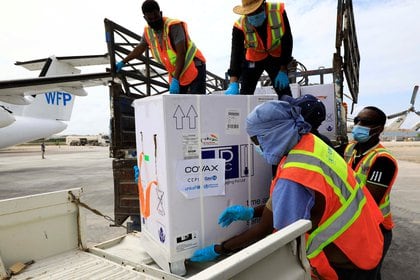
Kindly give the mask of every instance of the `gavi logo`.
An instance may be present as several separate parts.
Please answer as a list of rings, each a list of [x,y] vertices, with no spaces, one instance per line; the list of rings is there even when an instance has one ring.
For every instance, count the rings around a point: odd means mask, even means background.
[[[72,99],[72,95],[66,92],[52,91],[53,92],[48,92],[44,93],[44,95],[48,104],[53,105],[61,105],[66,106]]]

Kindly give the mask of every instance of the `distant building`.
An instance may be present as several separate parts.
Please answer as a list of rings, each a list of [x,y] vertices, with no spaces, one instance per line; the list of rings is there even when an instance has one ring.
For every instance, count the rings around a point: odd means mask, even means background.
[[[108,135],[100,134],[98,135],[72,135],[66,136],[66,145],[73,146],[83,146],[87,145],[94,146],[108,146],[110,143],[110,139]]]
[[[382,141],[420,141],[420,132],[416,131],[412,131],[408,130],[406,131],[400,130],[402,131],[384,131],[381,136]]]

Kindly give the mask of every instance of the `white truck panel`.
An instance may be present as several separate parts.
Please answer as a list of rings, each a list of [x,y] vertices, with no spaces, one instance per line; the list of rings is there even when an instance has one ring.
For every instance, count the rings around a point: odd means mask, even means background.
[[[223,279],[237,279],[244,280],[248,279],[252,280],[259,279],[282,279],[286,280],[295,279],[310,279],[310,265],[306,258],[304,233],[312,227],[310,221],[304,220],[300,220],[287,227],[270,235],[256,243],[227,258],[224,260],[215,264],[190,278],[192,280],[197,280],[210,279],[214,280]],[[300,238],[296,239],[297,231],[301,234]]]
[[[99,244],[87,249],[80,245],[84,241],[85,216],[75,204],[71,202],[69,190],[77,197],[81,195],[82,189],[73,189],[4,200],[0,200],[0,279],[10,277],[9,269],[13,264],[34,261],[16,275],[12,279],[61,279],[164,279],[169,280],[192,279],[264,279],[310,279],[309,267],[305,252],[305,233],[310,227],[310,222],[301,220],[244,249],[239,252],[216,263],[196,263],[186,262],[187,274],[183,277],[165,271],[155,263],[143,246],[145,241],[142,233],[134,232]]]
[[[4,267],[9,267],[17,262],[26,262],[31,260],[40,259],[52,256],[62,252],[78,248],[78,229],[83,232],[85,223],[82,215],[79,228],[77,222],[78,209],[76,205],[69,202],[67,191],[58,191],[40,195],[34,195],[11,199],[2,200],[0,204],[0,254]],[[80,195],[81,191],[79,188],[70,190],[76,195]],[[84,241],[80,234],[82,245]]]

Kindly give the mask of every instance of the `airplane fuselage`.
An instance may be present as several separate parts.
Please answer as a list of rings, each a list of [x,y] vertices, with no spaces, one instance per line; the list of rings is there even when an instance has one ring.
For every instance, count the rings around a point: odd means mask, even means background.
[[[0,149],[19,144],[35,140],[49,136],[60,132],[67,128],[67,124],[61,121],[49,119],[15,116],[15,122],[8,126],[0,129]]]

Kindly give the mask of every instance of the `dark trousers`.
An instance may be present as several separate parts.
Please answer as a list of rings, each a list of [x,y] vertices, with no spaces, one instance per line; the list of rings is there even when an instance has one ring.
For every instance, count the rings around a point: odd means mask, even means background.
[[[186,86],[180,86],[180,94],[206,94],[206,64],[202,62],[199,60],[195,60],[194,62],[196,67],[198,71],[197,77],[188,85]]]
[[[384,239],[384,244],[382,257],[378,266],[377,280],[381,280],[381,269],[383,261],[389,248],[391,244],[392,238],[392,230],[389,230],[385,229],[381,224],[381,229]]]
[[[277,75],[280,69],[280,64],[278,58],[269,56],[263,60],[256,62],[245,61],[242,69],[241,80],[241,84],[240,95],[253,95],[258,82],[260,78],[265,70],[268,74],[270,78],[273,88],[274,86],[274,82]],[[281,90],[276,88],[274,88],[276,92],[279,96],[286,94],[292,97],[290,87],[286,88]]]
[[[378,266],[371,270],[351,269],[337,268],[339,267],[332,266],[338,276],[338,279],[343,280],[373,280],[377,279],[378,270]]]
[[[381,229],[384,239],[384,241],[382,257],[377,267],[371,270],[364,270],[356,269],[358,270],[338,268],[333,266],[333,267],[337,274],[340,280],[381,280],[381,275],[380,271],[382,264],[383,260],[390,246],[392,239],[392,230],[386,230],[381,224]]]

